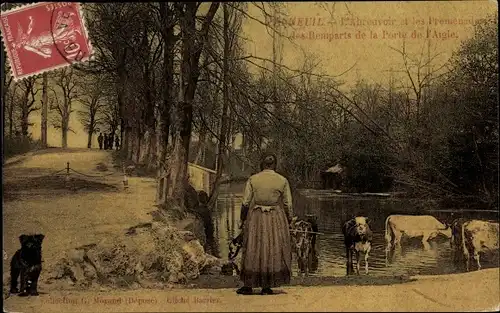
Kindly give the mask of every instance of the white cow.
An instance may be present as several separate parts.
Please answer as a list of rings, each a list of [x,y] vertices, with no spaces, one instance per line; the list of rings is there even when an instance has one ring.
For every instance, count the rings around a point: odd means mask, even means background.
[[[390,215],[385,222],[385,238],[387,245],[387,250],[390,250],[390,248],[400,244],[403,236],[410,238],[416,238],[420,237],[425,248],[428,246],[428,241],[435,238],[440,234],[445,235],[449,240],[452,236],[452,232],[450,227],[438,221],[435,217],[428,215]]]
[[[490,252],[494,251],[498,252],[499,246],[499,223],[479,220],[470,220],[462,224],[461,231],[461,238],[466,265],[466,270],[469,271],[469,262],[471,255],[476,262],[478,271],[481,269],[480,258],[479,253]]]

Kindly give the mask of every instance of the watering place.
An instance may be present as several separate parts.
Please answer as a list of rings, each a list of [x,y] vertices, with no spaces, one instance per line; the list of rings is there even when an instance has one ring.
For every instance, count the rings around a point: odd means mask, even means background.
[[[430,241],[428,246],[424,247],[420,238],[403,240],[401,247],[393,250],[389,255],[388,262],[386,262],[385,221],[389,215],[398,214],[418,215],[422,214],[431,215],[443,222],[451,223],[455,218],[462,217],[482,219],[498,219],[498,212],[489,211],[479,212],[474,212],[447,210],[441,210],[428,204],[424,205],[413,199],[395,198],[384,195],[355,195],[337,194],[333,191],[319,190],[300,190],[294,194],[294,213],[301,217],[311,214],[317,217],[319,235],[316,246],[319,260],[318,270],[310,275],[323,277],[330,276],[344,276],[346,272],[346,258],[343,234],[341,228],[343,222],[352,217],[359,215],[369,217],[373,236],[372,247],[369,257],[369,276],[434,275],[457,273],[463,271],[461,264],[454,263],[450,240],[444,237],[438,237]],[[228,241],[239,234],[239,221],[242,193],[233,191],[221,193],[218,198],[214,225],[219,244],[221,256],[225,257],[228,253]],[[482,268],[498,267],[498,253],[482,257]],[[297,276],[298,266],[294,253],[293,260],[293,275]]]

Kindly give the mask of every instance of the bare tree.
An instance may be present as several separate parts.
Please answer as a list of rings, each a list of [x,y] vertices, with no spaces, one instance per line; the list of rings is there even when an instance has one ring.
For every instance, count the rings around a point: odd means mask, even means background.
[[[47,126],[48,116],[48,74],[46,71],[43,75],[42,90],[42,96],[41,103],[42,101],[41,123],[41,141],[43,146],[47,148],[47,134],[48,128]]]
[[[173,139],[173,148],[170,160],[168,178],[169,184],[167,187],[167,198],[175,205],[179,207],[184,207],[184,191],[187,175],[187,167],[191,137],[193,113],[193,103],[199,76],[199,60],[207,39],[208,32],[213,19],[221,3],[212,2],[209,9],[205,17],[198,35],[196,27],[197,13],[199,7],[198,3],[184,2],[181,3],[175,3],[174,6],[180,18],[181,42],[182,42],[181,55],[181,68],[179,88],[176,105],[173,111],[175,124],[172,135]]]
[[[85,86],[79,99],[83,109],[78,111],[79,119],[88,135],[87,147],[92,148],[92,138],[93,134],[99,131],[99,126],[103,125],[105,120],[103,114],[103,110],[105,107],[104,99],[105,95],[103,87],[103,78],[96,75],[91,76],[93,77],[88,77],[84,85]]]
[[[6,91],[10,90],[13,80],[13,76],[8,72],[10,72],[10,68],[9,68],[7,59],[5,53],[5,52],[2,48],[1,54],[2,60],[3,58],[3,63],[2,65],[4,70],[3,73],[4,73],[3,78],[3,90]],[[8,92],[3,92],[2,95],[2,105],[5,109],[8,99]]]
[[[36,104],[35,97],[39,90],[36,85],[36,78],[30,77],[23,80],[19,85],[22,92],[22,100],[20,103],[20,114],[21,132],[23,137],[26,138],[28,137],[28,127],[33,125],[29,121],[29,117],[31,113],[36,111],[40,109]]]
[[[3,89],[6,90],[3,95],[6,99],[4,110],[7,119],[4,125],[8,125],[8,132],[5,133],[8,134],[9,138],[13,138],[13,137],[18,125],[17,120],[17,116],[19,112],[19,109],[23,100],[21,95],[17,92],[18,86],[15,82],[9,89]]]
[[[411,55],[407,51],[405,42],[402,46],[400,50],[392,47],[390,48],[402,56],[403,68],[397,72],[404,73],[409,81],[409,87],[401,86],[405,90],[406,90],[412,94],[412,96],[407,93],[409,99],[411,99],[408,104],[410,107],[414,108],[417,122],[422,118],[422,114],[421,110],[425,95],[425,91],[430,87],[433,81],[434,81],[444,74],[443,69],[445,69],[446,63],[432,69],[431,67],[440,54],[436,53],[431,56],[430,53],[430,46],[427,46],[428,50],[427,56],[423,51],[425,45],[422,46],[422,50],[420,54],[416,56]]]
[[[171,109],[173,105],[174,91],[174,50],[177,39],[174,33],[174,27],[176,24],[175,14],[173,8],[173,4],[164,2],[159,2],[158,27],[161,33],[163,44],[163,63],[161,68],[163,81],[161,100],[157,102],[155,115],[156,119],[156,154],[157,178],[161,183],[163,175],[166,175],[164,164],[166,160],[171,121]],[[166,184],[159,183],[157,190],[157,198],[161,199],[163,194],[166,194]]]
[[[120,123],[119,107],[115,97],[108,95],[104,99],[104,105],[101,110],[102,114],[102,124],[103,128],[109,130],[109,132],[114,134],[119,129]]]
[[[222,70],[223,86],[223,103],[220,122],[220,129],[218,137],[218,148],[216,162],[216,176],[211,189],[212,191],[210,197],[209,206],[214,207],[216,199],[218,195],[218,189],[222,175],[226,165],[225,163],[226,159],[227,144],[230,126],[229,123],[229,112],[230,102],[229,104],[230,81],[229,74],[230,59],[234,54],[234,50],[231,54],[231,45],[234,40],[235,35],[230,33],[230,26],[234,26],[238,21],[230,25],[231,14],[235,15],[233,10],[230,10],[229,3],[223,3],[223,66]]]
[[[77,83],[74,71],[71,67],[67,67],[58,71],[54,78],[54,85],[59,88],[51,88],[54,97],[50,107],[51,111],[55,112],[52,121],[53,127],[61,130],[61,143],[63,148],[67,148],[68,144],[68,131],[74,132],[70,127],[69,123],[71,114],[75,111],[72,108],[73,102],[78,98],[77,89]]]

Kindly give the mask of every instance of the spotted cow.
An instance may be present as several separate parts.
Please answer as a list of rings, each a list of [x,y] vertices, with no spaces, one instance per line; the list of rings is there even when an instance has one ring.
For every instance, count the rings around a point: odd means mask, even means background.
[[[365,267],[365,273],[368,274],[368,256],[371,249],[371,245],[373,234],[368,224],[368,220],[366,217],[358,216],[349,220],[343,224],[342,229],[347,257],[347,275],[350,275],[353,271],[353,262],[352,257],[354,252],[357,260],[356,267],[356,271],[359,276],[359,269],[360,271],[361,256],[364,255]]]

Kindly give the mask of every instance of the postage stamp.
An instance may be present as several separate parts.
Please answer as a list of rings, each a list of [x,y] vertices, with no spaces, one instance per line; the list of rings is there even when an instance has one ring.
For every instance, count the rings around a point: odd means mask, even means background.
[[[4,45],[10,64],[14,81],[70,65],[74,63],[88,60],[92,55],[92,47],[89,40],[80,4],[75,2],[43,2],[27,5],[3,12],[0,23]]]

